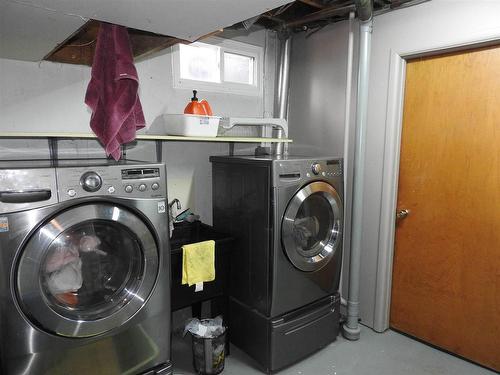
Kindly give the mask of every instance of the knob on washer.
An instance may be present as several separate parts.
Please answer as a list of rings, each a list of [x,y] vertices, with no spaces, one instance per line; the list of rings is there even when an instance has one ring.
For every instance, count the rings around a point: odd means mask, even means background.
[[[313,163],[311,167],[312,172],[316,175],[318,175],[321,171],[321,165],[318,163]]]
[[[88,192],[95,192],[99,190],[101,188],[102,184],[102,180],[100,176],[96,172],[90,171],[83,174],[80,179],[80,183],[83,189]]]

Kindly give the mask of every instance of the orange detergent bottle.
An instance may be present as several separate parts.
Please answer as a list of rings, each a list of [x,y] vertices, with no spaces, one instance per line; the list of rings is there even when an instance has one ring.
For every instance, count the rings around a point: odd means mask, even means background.
[[[191,102],[186,106],[184,110],[184,114],[200,115],[205,116],[211,116],[214,114],[213,113],[209,104],[206,100],[203,100],[199,101],[199,100],[196,95],[197,95],[197,90],[193,90],[193,97],[191,98]]]

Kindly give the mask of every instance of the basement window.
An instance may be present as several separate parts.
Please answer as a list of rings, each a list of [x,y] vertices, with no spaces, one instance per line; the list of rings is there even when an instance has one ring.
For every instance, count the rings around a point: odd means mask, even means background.
[[[263,48],[249,44],[217,38],[209,38],[208,43],[196,42],[188,45],[180,44],[174,46],[173,53],[174,88],[195,89],[203,91],[219,92],[254,96],[261,95],[262,87],[262,72]]]

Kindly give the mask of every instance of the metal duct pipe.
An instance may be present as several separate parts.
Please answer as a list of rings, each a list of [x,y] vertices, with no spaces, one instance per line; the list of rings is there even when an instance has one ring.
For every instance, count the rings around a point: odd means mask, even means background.
[[[349,283],[347,307],[347,319],[343,326],[343,336],[350,340],[358,340],[360,336],[359,315],[359,296],[362,230],[364,171],[366,140],[370,58],[372,27],[372,0],[356,0],[357,10],[360,21],[359,59],[356,110],[356,139],[354,160],[353,201],[351,232],[351,245],[349,275]]]
[[[366,22],[371,20],[373,15],[373,7],[372,0],[357,0],[355,1],[356,7],[356,9],[358,17],[361,22]]]
[[[280,88],[279,105],[279,118],[286,119],[287,115],[289,87],[289,73],[290,65],[291,43],[291,37],[288,37],[284,42],[282,48],[282,57],[280,69],[280,76],[281,80],[279,90]]]
[[[278,117],[282,119],[287,119],[289,91],[289,72],[290,66],[291,44],[291,37],[287,37],[282,44],[281,51],[281,55],[279,71],[278,94]],[[273,145],[273,155],[283,155],[284,151],[284,142],[279,142],[274,144]],[[289,135],[283,133],[283,129],[281,128],[273,128],[273,137],[283,138]]]

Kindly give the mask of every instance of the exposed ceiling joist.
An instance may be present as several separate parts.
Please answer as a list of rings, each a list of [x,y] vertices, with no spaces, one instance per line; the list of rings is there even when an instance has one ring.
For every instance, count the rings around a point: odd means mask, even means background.
[[[263,17],[277,23],[278,24],[284,25],[285,23],[286,22],[282,19],[274,16],[272,16],[268,14],[264,14],[260,16]]]
[[[315,0],[298,0],[303,3],[311,6],[315,8],[322,9],[323,9],[327,6]]]
[[[293,21],[288,22],[283,26],[290,28],[296,27],[307,24],[313,22],[326,19],[333,17],[347,14],[351,11],[355,10],[355,5],[354,4],[341,7],[334,6],[312,13],[301,18]]]

